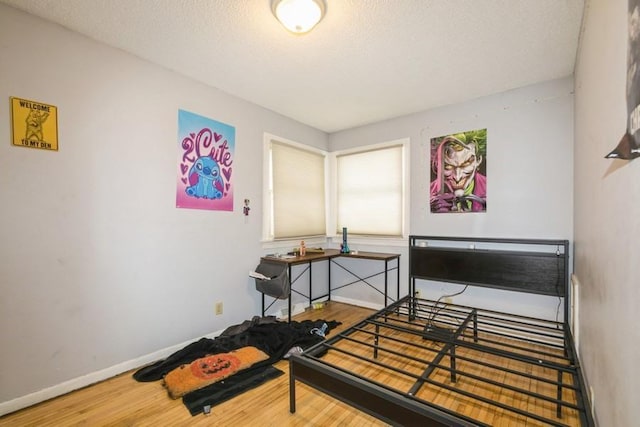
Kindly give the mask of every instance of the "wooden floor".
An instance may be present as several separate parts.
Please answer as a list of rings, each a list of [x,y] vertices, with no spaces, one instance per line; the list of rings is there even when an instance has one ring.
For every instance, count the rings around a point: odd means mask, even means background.
[[[161,382],[139,383],[132,378],[132,371],[102,382],[0,418],[0,426],[198,426],[202,425],[237,426],[382,426],[386,424],[347,405],[310,388],[300,382],[296,382],[296,414],[289,414],[289,361],[282,360],[274,365],[285,374],[226,402],[213,407],[210,415],[199,415],[192,417],[180,399],[171,400]],[[331,332],[329,337],[371,315],[373,310],[332,302],[320,309],[308,311],[295,317],[294,320],[336,320],[343,323]],[[452,405],[476,419],[491,425],[510,426],[537,426],[541,423],[520,422],[511,417],[462,399],[458,395]],[[433,402],[444,399],[452,399],[451,394],[437,391],[425,398]],[[577,425],[577,420],[567,417],[559,424]],[[375,369],[368,368],[362,374],[368,377],[377,375]],[[398,377],[382,379],[386,373],[381,371],[379,380],[391,383]],[[365,364],[359,363],[353,370],[364,369]],[[505,394],[505,398],[514,400],[515,396]],[[401,348],[399,352],[407,353],[409,348]],[[489,394],[495,394],[499,391],[485,390]],[[328,358],[335,357],[327,353]],[[522,405],[529,404],[523,400]]]
[[[345,426],[381,426],[385,424],[349,406],[321,394],[302,384],[296,386],[296,414],[289,414],[289,389],[288,362],[283,360],[274,365],[285,374],[237,397],[214,407],[210,415],[199,415],[192,417],[180,399],[170,400],[160,381],[148,383],[137,382],[132,377],[133,370],[102,382],[0,418],[0,426],[200,426]],[[339,303],[332,302],[318,310],[310,310],[295,317],[294,320],[338,320],[343,324],[333,330],[331,335],[372,314],[372,310]]]

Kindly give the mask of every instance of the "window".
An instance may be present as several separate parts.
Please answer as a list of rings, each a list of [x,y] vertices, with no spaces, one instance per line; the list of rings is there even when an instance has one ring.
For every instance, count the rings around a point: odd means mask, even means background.
[[[388,244],[395,239],[403,239],[407,237],[409,213],[408,202],[409,191],[408,150],[409,139],[405,139],[331,153],[265,133],[264,140],[264,171],[263,240],[267,246],[276,248],[300,239],[323,246],[331,238],[341,237],[343,226],[348,229],[349,236],[369,244]],[[376,242],[376,238],[380,238],[382,243]]]
[[[326,209],[325,186],[326,152],[269,135],[265,135],[266,151],[268,160],[267,169],[269,173],[269,183],[265,207],[266,211],[264,227],[266,231],[265,240],[289,239],[314,236],[326,236]]]
[[[405,192],[407,179],[407,171],[405,153],[408,140],[402,140],[388,143],[335,153],[336,183],[336,233],[340,234],[343,227],[347,227],[349,234],[391,237],[403,237],[405,233],[405,220],[407,212]]]

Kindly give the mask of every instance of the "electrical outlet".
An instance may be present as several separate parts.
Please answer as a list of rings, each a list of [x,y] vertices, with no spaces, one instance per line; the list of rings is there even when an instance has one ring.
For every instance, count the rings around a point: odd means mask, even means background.
[[[443,299],[444,303],[448,304],[452,304],[453,302],[453,298],[451,297],[446,297]]]
[[[223,313],[223,303],[221,302],[216,302],[215,305],[215,314],[218,315],[222,315]]]
[[[421,291],[418,289],[416,289],[414,293],[414,297],[417,298],[421,298]]]

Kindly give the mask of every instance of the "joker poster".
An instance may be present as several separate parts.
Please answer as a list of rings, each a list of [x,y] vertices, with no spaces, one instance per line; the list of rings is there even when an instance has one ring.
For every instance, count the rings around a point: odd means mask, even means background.
[[[627,125],[626,130],[618,144],[605,158],[613,158],[629,160],[640,157],[640,0],[629,0],[628,7],[628,34],[627,57],[626,99],[627,107]]]
[[[443,136],[431,139],[431,171],[430,194],[430,207],[432,213],[449,213],[486,212],[487,206],[487,184],[486,167],[487,129],[480,129]]]
[[[184,208],[229,211],[233,211],[233,197],[232,168],[234,159],[235,137],[235,127],[183,110],[178,110],[178,140],[179,144],[176,204],[177,208]]]

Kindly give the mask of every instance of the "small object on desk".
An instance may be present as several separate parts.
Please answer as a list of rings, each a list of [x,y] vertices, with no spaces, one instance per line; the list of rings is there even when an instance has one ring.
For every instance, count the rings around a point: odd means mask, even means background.
[[[300,256],[303,257],[306,255],[306,246],[304,240],[302,240],[300,244]]]
[[[320,247],[316,247],[318,248],[307,248],[306,251],[309,254],[324,254],[324,249]]]
[[[347,228],[345,227],[343,227],[343,243],[342,241],[340,252],[344,254],[348,254],[350,252],[349,247],[347,241]]]
[[[278,253],[264,255],[268,258],[281,259],[291,259],[296,258],[295,252],[290,252],[286,254]]]

